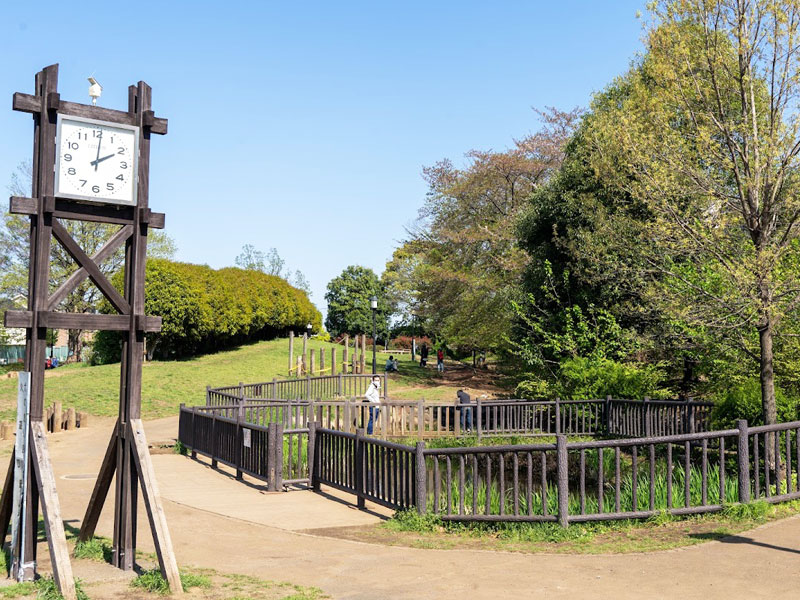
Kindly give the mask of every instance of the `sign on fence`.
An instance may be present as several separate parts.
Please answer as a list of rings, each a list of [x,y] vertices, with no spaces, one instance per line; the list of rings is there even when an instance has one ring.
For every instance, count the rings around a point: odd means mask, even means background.
[[[251,448],[251,430],[249,429],[244,428],[242,431],[243,435],[243,446],[247,448]]]

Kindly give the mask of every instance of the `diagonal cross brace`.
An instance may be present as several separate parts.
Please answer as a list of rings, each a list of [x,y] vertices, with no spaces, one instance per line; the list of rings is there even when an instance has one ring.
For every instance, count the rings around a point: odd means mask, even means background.
[[[120,314],[130,314],[131,308],[129,304],[107,279],[98,266],[80,247],[65,228],[54,218],[52,224],[52,232],[54,236],[62,245],[74,260],[85,270],[88,277],[92,280]]]
[[[49,298],[47,308],[48,311],[54,311],[60,302],[82,282],[89,274],[84,266],[70,275]],[[96,264],[100,264],[114,253],[133,233],[133,225],[128,225],[123,227],[109,239],[97,253],[89,259]]]

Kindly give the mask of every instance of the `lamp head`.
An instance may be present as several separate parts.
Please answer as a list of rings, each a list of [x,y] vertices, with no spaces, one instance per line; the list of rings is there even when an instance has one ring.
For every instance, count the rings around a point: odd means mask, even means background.
[[[97,81],[94,77],[89,77],[88,80],[90,84],[89,89],[89,95],[92,99],[93,105],[96,105],[96,101],[101,95],[102,91],[102,87]]]
[[[370,299],[370,306],[372,310],[376,310],[378,306],[378,302],[377,297],[373,295]]]

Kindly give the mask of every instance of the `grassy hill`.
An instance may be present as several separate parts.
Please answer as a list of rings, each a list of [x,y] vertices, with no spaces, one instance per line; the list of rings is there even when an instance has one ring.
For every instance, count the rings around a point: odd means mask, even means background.
[[[231,350],[185,360],[169,361],[153,361],[145,364],[143,370],[142,413],[144,418],[155,418],[177,414],[179,404],[196,405],[205,404],[205,387],[257,382],[286,377],[288,366],[288,339],[278,339],[239,347]],[[115,416],[118,411],[120,364],[89,367],[73,363],[45,373],[45,406],[60,400],[64,407],[71,407],[100,416]],[[469,388],[469,381],[455,376],[462,374],[471,380],[472,375],[454,363],[443,376],[436,373],[435,364],[422,369],[407,356],[400,361],[400,373],[391,374],[389,391],[392,398],[414,400],[423,397],[427,400],[454,400],[456,388],[463,387]],[[0,379],[0,419],[13,419],[16,411],[17,379]],[[311,340],[310,347],[317,351],[320,347],[326,349],[326,363],[329,367],[330,349],[336,345]],[[387,355],[378,354],[378,367],[381,371]],[[337,346],[337,362],[341,364],[341,346]],[[371,368],[371,353],[367,360],[367,369]],[[492,391],[485,384],[477,388]],[[303,343],[296,340],[295,349]]]

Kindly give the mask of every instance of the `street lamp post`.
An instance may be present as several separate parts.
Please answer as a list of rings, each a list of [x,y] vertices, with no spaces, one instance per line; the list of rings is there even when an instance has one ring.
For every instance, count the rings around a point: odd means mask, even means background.
[[[373,336],[372,334],[373,341],[372,374],[375,375],[376,373],[376,318],[377,307],[378,305],[377,297],[373,295],[370,300],[370,305],[372,312]]]

